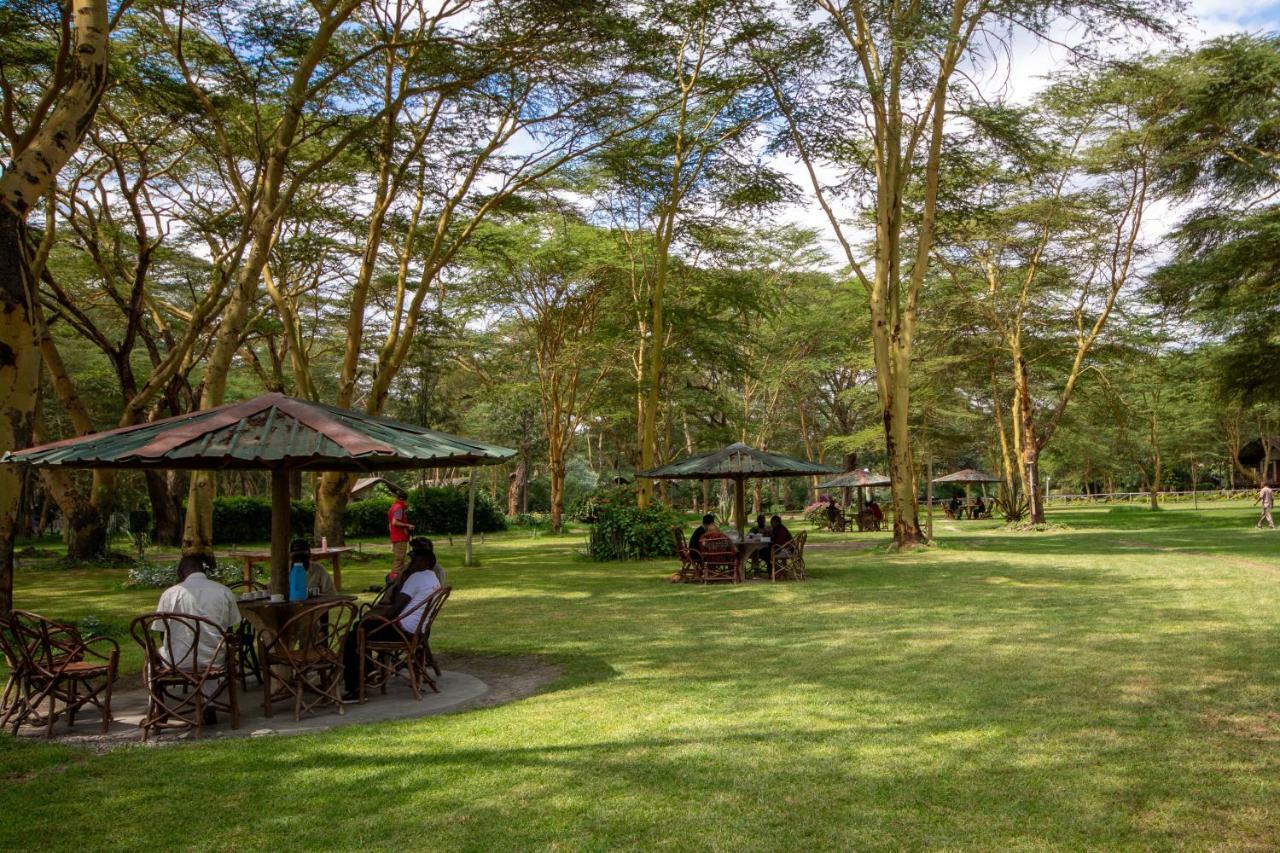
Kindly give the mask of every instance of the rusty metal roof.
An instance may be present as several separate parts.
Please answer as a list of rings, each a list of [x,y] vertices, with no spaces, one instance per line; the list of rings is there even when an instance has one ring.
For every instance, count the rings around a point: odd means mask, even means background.
[[[784,455],[756,449],[739,442],[719,450],[694,456],[637,474],[638,476],[656,479],[702,479],[774,477],[819,475],[838,473],[838,469],[829,466],[796,459]]]
[[[826,482],[818,484],[818,488],[859,488],[883,486],[891,485],[891,480],[886,476],[872,473],[867,469],[853,469]]]
[[[953,473],[935,478],[932,483],[999,483],[1001,479],[978,469],[963,469]]]
[[[0,461],[31,464],[38,467],[190,469],[273,469],[365,471],[497,464],[514,455],[516,451],[396,421],[270,392],[250,400],[134,426],[101,432],[5,454]]]

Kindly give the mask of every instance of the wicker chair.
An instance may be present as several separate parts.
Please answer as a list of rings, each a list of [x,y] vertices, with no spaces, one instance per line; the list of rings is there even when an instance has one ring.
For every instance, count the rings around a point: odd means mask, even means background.
[[[0,730],[9,725],[13,720],[15,732],[32,714],[28,703],[29,691],[29,682],[25,666],[25,656],[19,651],[16,637],[10,624],[9,615],[0,616],[0,654],[8,671],[8,675],[3,692],[0,696]]]
[[[376,682],[384,695],[391,678],[401,677],[407,680],[415,698],[420,700],[424,682],[434,692],[439,692],[439,687],[429,673],[433,669],[439,678],[441,672],[431,652],[429,641],[432,625],[451,592],[451,587],[441,587],[432,592],[425,600],[410,610],[393,618],[374,614],[363,617],[357,627],[360,668],[359,678],[360,702],[366,701],[366,688],[370,681]],[[415,631],[406,632],[399,622],[417,610],[421,615]],[[370,636],[376,630],[393,636]]]
[[[81,638],[76,629],[29,612],[16,610],[11,614],[9,626],[12,632],[11,650],[20,660],[23,681],[14,686],[26,695],[20,702],[21,708],[6,721],[17,731],[22,721],[42,712],[47,737],[51,737],[61,701],[70,728],[74,726],[76,714],[87,704],[97,708],[101,715],[101,730],[105,735],[112,720],[111,707],[112,687],[117,677],[120,647],[114,640],[104,637]]]
[[[807,580],[807,573],[805,569],[804,550],[807,540],[807,531],[803,531],[782,546],[773,546],[771,562],[772,566],[771,579],[776,582],[779,578],[801,581]]]
[[[309,607],[289,619],[273,638],[260,638],[259,658],[264,678],[264,715],[271,718],[276,681],[284,693],[293,699],[295,720],[300,720],[303,713],[325,705],[334,705],[340,715],[344,713],[341,695],[343,666],[343,644],[355,618],[357,607],[350,601],[332,601]]]
[[[703,536],[699,543],[700,560],[699,578],[703,584],[715,581],[728,581],[734,583],[742,583],[743,576],[740,553],[736,544],[726,536]]]
[[[698,570],[697,560],[690,550],[682,529],[679,525],[672,525],[671,531],[676,552],[680,560],[680,566],[678,574],[682,582],[691,582],[697,580]]]
[[[239,728],[239,708],[236,690],[237,668],[240,658],[235,649],[239,630],[238,626],[226,631],[210,619],[192,614],[153,612],[135,618],[130,625],[130,633],[144,651],[144,683],[148,696],[146,712],[139,723],[146,741],[154,730],[169,728],[193,728],[198,740],[202,735],[206,709],[230,714],[232,728]],[[200,636],[215,636],[218,642],[211,652],[201,649]],[[209,684],[216,686],[206,693]]]
[[[257,633],[248,619],[243,619],[235,628],[235,644],[237,656],[237,670],[242,690],[248,692],[247,677],[252,674],[259,684],[264,683],[257,652]],[[266,585],[252,580],[240,580],[226,585],[238,596],[246,592],[257,592],[266,590]]]

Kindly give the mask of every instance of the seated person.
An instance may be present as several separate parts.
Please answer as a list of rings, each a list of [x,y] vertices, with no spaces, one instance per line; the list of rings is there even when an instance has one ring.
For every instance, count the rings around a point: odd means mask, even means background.
[[[709,513],[703,516],[701,525],[694,530],[690,538],[689,545],[689,550],[694,559],[700,559],[699,547],[701,540],[704,536],[721,536],[723,535],[716,524],[716,518],[714,514]]]
[[[770,532],[771,544],[769,548],[761,552],[765,564],[766,570],[771,572],[773,568],[773,557],[780,549],[787,548],[793,540],[793,536],[785,526],[779,515],[773,515],[770,520]]]
[[[838,527],[842,515],[842,511],[835,501],[834,496],[829,496],[826,511],[829,529],[834,530]]]
[[[336,587],[330,575],[320,563],[311,560],[311,547],[309,541],[303,538],[293,540],[290,546],[289,566],[291,567],[296,563],[302,563],[307,569],[307,590],[318,589],[320,595],[327,595],[336,593]]]
[[[982,497],[980,495],[976,500],[972,512],[972,518],[980,518],[985,517],[987,510],[985,503]]]
[[[198,616],[208,619],[225,631],[231,629],[241,621],[235,595],[230,588],[207,577],[208,559],[197,555],[182,556],[177,568],[178,583],[163,592],[156,607],[159,612]],[[201,630],[197,638],[190,637],[190,630],[183,629],[183,636],[167,637],[161,651],[169,663],[185,667],[195,666],[204,667],[214,656],[220,645],[224,648],[214,662],[221,666],[226,648],[222,636]],[[212,679],[202,685],[202,691],[207,697],[215,695],[220,685]],[[212,708],[205,708],[204,723],[208,725],[217,724],[216,715]],[[156,630],[163,631],[163,623],[156,623]],[[190,654],[195,644],[195,655]],[[175,659],[169,659],[170,651]]]
[[[447,576],[445,570],[436,557],[432,541],[424,537],[416,537],[409,542],[410,557],[418,557],[426,561],[429,567],[436,575],[441,587],[448,584]]]
[[[955,496],[948,502],[947,509],[947,515],[951,518],[958,518],[961,507],[961,502],[959,496]]]
[[[771,527],[766,523],[766,516],[763,514],[758,514],[755,525],[749,530],[749,534],[769,537]]]
[[[884,521],[884,512],[877,502],[873,498],[867,502],[867,508],[878,525]]]
[[[406,568],[399,573],[398,586],[390,597],[389,603],[375,606],[365,618],[353,626],[344,643],[344,702],[358,701],[359,691],[359,633],[370,616],[381,617],[368,628],[366,638],[374,640],[396,640],[401,638],[400,630],[406,635],[412,634],[418,627],[423,613],[422,602],[442,585],[431,567],[434,556],[412,555]],[[394,620],[399,626],[399,632],[393,625],[381,620]]]

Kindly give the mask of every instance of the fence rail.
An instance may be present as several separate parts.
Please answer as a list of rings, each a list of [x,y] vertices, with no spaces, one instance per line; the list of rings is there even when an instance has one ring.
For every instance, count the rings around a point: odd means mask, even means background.
[[[1053,494],[1044,496],[1045,503],[1099,503],[1149,501],[1151,495],[1150,491],[1134,492],[1079,494]],[[1257,490],[1252,488],[1246,489],[1210,489],[1191,491],[1162,491],[1158,493],[1160,501],[1170,500],[1174,501],[1204,499],[1209,501],[1218,500],[1228,500],[1236,498],[1251,498],[1256,496]]]

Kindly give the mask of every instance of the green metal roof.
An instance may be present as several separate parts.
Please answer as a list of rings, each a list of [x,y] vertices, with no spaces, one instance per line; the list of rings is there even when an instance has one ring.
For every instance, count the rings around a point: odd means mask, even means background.
[[[270,392],[250,400],[134,426],[101,432],[5,454],[0,462],[24,463],[39,467],[189,469],[273,469],[367,471],[496,464],[516,454],[514,450],[422,428],[417,426]]]
[[[751,478],[818,475],[839,473],[835,468],[753,448],[741,443],[736,443],[720,450],[690,457],[636,475],[654,479],[696,479]]]
[[[883,486],[891,485],[891,481],[888,477],[870,472],[868,469],[853,469],[826,482],[818,484],[818,488],[859,488]]]
[[[977,469],[963,469],[953,473],[935,478],[932,483],[1000,483],[1000,478]]]

